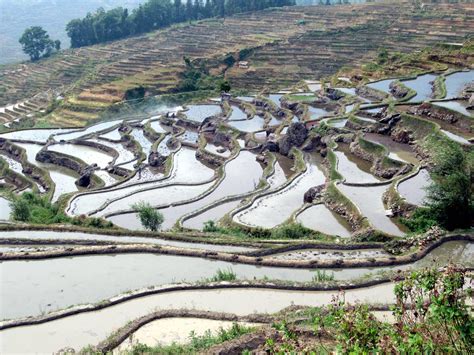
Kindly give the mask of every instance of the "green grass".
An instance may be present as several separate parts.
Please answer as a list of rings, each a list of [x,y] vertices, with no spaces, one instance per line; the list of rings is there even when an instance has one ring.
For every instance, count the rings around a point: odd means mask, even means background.
[[[382,145],[375,143],[369,141],[359,137],[358,140],[359,145],[362,149],[371,154],[380,157],[386,155],[387,151],[386,150]]]
[[[195,332],[191,332],[189,336],[190,342],[184,345],[175,343],[171,345],[165,346],[158,345],[154,346],[148,346],[140,343],[133,346],[129,353],[134,355],[143,354],[162,354],[166,355],[177,354],[194,354],[205,351],[215,345],[238,338],[241,336],[255,331],[255,327],[248,327],[237,323],[233,323],[232,327],[229,329],[220,328],[215,336],[208,329],[204,334],[199,336]]]
[[[327,152],[327,159],[330,165],[330,180],[333,181],[338,180],[342,180],[343,176],[337,171],[337,158],[335,154],[332,150],[333,149],[328,149]]]
[[[299,223],[291,223],[289,224],[285,224],[279,227],[273,229],[271,233],[272,238],[277,239],[306,239],[311,238],[314,233],[313,231],[305,227]]]
[[[229,268],[225,269],[218,269],[215,275],[208,280],[211,282],[230,281],[234,281],[238,278],[237,277],[236,273],[231,269],[233,268]]]
[[[325,271],[326,270],[316,270],[316,272],[314,276],[313,274],[312,281],[315,283],[326,282],[335,280],[335,276],[334,273],[330,273]]]
[[[426,138],[437,131],[437,126],[435,123],[424,120],[407,114],[402,114],[401,126],[406,128],[412,132],[417,140]]]

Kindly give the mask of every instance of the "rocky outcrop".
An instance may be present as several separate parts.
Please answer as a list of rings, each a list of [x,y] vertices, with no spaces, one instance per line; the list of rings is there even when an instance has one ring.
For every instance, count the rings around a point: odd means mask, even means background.
[[[337,101],[344,97],[344,94],[337,90],[332,88],[327,88],[325,91],[325,95],[330,99],[334,101]]]
[[[57,152],[44,149],[40,151],[36,156],[36,160],[40,162],[45,163],[52,164],[64,167],[72,170],[79,174],[80,174],[86,166],[73,159],[67,155]]]
[[[205,165],[209,166],[213,168],[217,168],[223,165],[225,161],[225,158],[211,153],[205,150],[196,150],[196,159],[203,163]]]
[[[406,97],[408,94],[410,90],[399,81],[397,80],[391,82],[389,86],[390,92],[394,97],[398,99],[402,99]]]
[[[309,136],[305,143],[303,144],[302,149],[304,151],[316,151],[320,152],[322,150],[327,148],[327,147],[326,143],[322,141],[322,136],[318,134],[314,134]]]
[[[80,175],[79,179],[75,182],[77,186],[85,188],[88,188],[93,186],[93,176],[95,168],[94,166],[89,166],[85,168],[84,168]]]
[[[323,194],[323,191],[325,187],[325,185],[319,185],[309,189],[304,195],[304,202],[307,203],[312,203],[317,199],[318,199],[322,198]]]
[[[434,107],[434,106],[428,103],[424,103],[411,109],[409,112],[420,116],[424,116],[449,123],[450,124],[454,124],[458,122],[458,118],[456,114],[450,110],[438,107]]]
[[[368,99],[370,99],[374,101],[383,101],[388,95],[385,93],[371,88],[367,86],[363,86],[356,88],[356,92],[358,95]]]
[[[153,167],[160,167],[164,165],[167,159],[167,156],[164,156],[162,155],[158,152],[151,152],[149,156],[148,157],[148,164]]]
[[[181,142],[175,137],[171,137],[166,143],[166,144],[169,149],[173,151],[177,150],[181,146]]]
[[[409,144],[414,141],[414,138],[412,132],[411,132],[405,128],[397,127],[395,129],[391,131],[390,135],[392,139],[396,142],[405,144]]]

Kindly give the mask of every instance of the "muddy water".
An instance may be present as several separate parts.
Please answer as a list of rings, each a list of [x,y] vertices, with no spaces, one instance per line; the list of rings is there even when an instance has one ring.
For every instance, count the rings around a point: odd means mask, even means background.
[[[453,74],[446,76],[445,81],[446,89],[447,93],[446,98],[454,98],[458,97],[463,90],[466,85],[474,81],[474,69],[469,71],[465,71],[457,72]]]
[[[112,140],[117,141],[121,140],[121,135],[119,129],[120,128],[117,128],[113,130],[100,136],[102,138],[108,139]]]
[[[119,155],[115,162],[115,165],[118,165],[126,163],[131,161],[135,159],[135,156],[133,152],[125,148],[122,144],[118,143],[115,143],[98,139],[91,139],[87,140],[90,141],[104,145],[109,147],[115,150],[119,153]]]
[[[36,315],[77,304],[95,302],[130,290],[183,281],[191,282],[210,277],[218,270],[231,268],[237,275],[239,279],[259,279],[264,278],[298,281],[310,281],[315,273],[311,270],[285,268],[263,267],[202,259],[198,258],[145,254],[124,254],[120,255],[89,256],[31,261],[12,261],[0,263],[0,269],[3,276],[2,283],[5,287],[1,290],[2,302],[1,319],[15,318],[31,315]],[[321,270],[334,275],[336,280],[349,280],[384,271],[446,265],[451,261],[471,266],[473,262],[474,244],[465,242],[449,242],[436,249],[427,257],[410,265],[370,268]]]
[[[240,96],[238,97],[237,98],[237,99],[245,102],[252,102],[255,98],[251,96]]]
[[[308,111],[310,118],[310,119],[314,120],[315,119],[319,119],[330,114],[330,112],[324,109],[311,106],[308,106]]]
[[[195,151],[187,148],[183,148],[174,155],[174,163],[170,178],[164,180],[146,183],[147,184],[137,184],[121,188],[116,188],[100,192],[80,196],[72,201],[69,213],[76,215],[85,214],[89,213],[97,209],[108,201],[119,198],[124,198],[141,190],[161,187],[166,184],[175,183],[192,183],[204,181],[212,178],[214,174],[213,170],[205,166],[195,159]],[[122,201],[122,208],[125,201]],[[158,175],[157,178],[158,179],[162,175]],[[192,170],[192,174],[188,173]],[[153,195],[153,192],[148,193]]]
[[[11,170],[21,175],[23,175],[23,168],[21,163],[4,154],[0,154],[0,158],[4,160],[7,164],[10,170]]]
[[[247,115],[238,107],[234,106],[232,106],[232,112],[228,119],[229,121],[236,120],[245,120],[247,119]]]
[[[262,278],[266,276],[272,279],[303,281],[310,281],[315,273],[311,270],[261,267],[195,258],[164,255],[140,254],[122,254],[124,255],[89,256],[32,261],[14,261],[0,263],[0,270],[2,274],[2,309],[0,313],[0,319],[15,318],[39,314],[83,303],[94,303],[121,293],[154,285],[161,285],[186,281],[193,282],[212,277],[218,270],[231,268],[242,279]]]
[[[411,164],[415,165],[419,164],[419,160],[415,157],[417,156],[410,145],[406,144],[399,143],[394,141],[388,136],[381,135],[373,133],[368,133],[364,135],[364,139],[384,146],[389,152],[389,157],[395,160],[411,163]]]
[[[339,150],[334,152],[337,158],[337,170],[345,179],[349,183],[375,183],[383,180],[371,174],[370,171],[371,163],[363,160],[348,152],[348,147],[341,144]]]
[[[258,116],[254,116],[253,118],[249,120],[235,121],[231,121],[227,122],[228,124],[229,125],[240,131],[245,132],[255,132],[263,129],[264,123],[265,125],[265,121],[262,117]]]
[[[2,221],[8,220],[10,219],[10,215],[11,211],[10,202],[6,199],[0,196],[0,220],[4,220]]]
[[[152,121],[150,124],[151,127],[155,132],[160,133],[165,133],[171,131],[171,129],[165,126],[161,125],[160,121]]]
[[[383,80],[376,82],[367,84],[368,87],[382,91],[388,93],[390,92],[390,88],[389,87],[392,81],[393,83],[394,79],[389,79],[387,80]]]
[[[117,211],[128,210],[132,209],[134,204],[142,202],[146,202],[153,206],[162,206],[184,202],[187,200],[196,198],[207,191],[213,186],[215,185],[215,182],[210,182],[205,184],[187,186],[177,185],[165,186],[137,193],[111,203],[104,209],[98,212],[95,216],[105,216]]]
[[[281,94],[270,94],[268,97],[270,101],[271,101],[277,105],[279,108],[280,104],[280,99],[284,96]]]
[[[25,140],[34,141],[42,143],[45,143],[51,135],[60,133],[64,133],[78,131],[75,129],[32,129],[30,130],[22,130],[6,133],[0,134],[1,138],[17,140]]]
[[[190,334],[192,333],[196,336],[203,336],[208,331],[214,336],[218,334],[220,329],[230,329],[235,322],[229,321],[225,321],[196,318],[169,318],[165,319],[160,319],[147,324],[142,327],[135,332],[114,350],[112,354],[123,354],[124,351],[130,351],[134,345],[138,343],[150,346],[155,346],[159,344],[165,346],[176,344],[186,344],[190,342]],[[262,324],[256,324],[239,322],[240,325],[257,327]]]
[[[226,175],[224,179],[215,190],[203,198],[197,201],[182,205],[159,210],[164,216],[165,220],[162,226],[164,230],[172,228],[178,219],[182,216],[214,203],[223,198],[247,193],[253,191],[257,186],[262,175],[262,169],[259,163],[255,159],[255,155],[247,151],[242,151],[238,157],[228,163],[225,168]],[[122,227],[129,229],[143,229],[135,213],[110,217],[109,220]]]
[[[188,228],[197,229],[199,230],[203,228],[204,223],[211,220],[216,222],[220,219],[226,214],[232,211],[240,204],[241,200],[236,200],[221,204],[201,214],[187,220],[183,222],[184,227]],[[280,164],[279,160],[277,160],[274,167],[274,172],[267,180],[269,185],[268,189],[273,189],[278,187],[285,183],[287,180],[283,167]]]
[[[462,144],[467,145],[471,144],[467,139],[451,132],[447,130],[442,130],[444,129],[440,130],[450,139],[458,143]]]
[[[182,141],[195,144],[197,143],[199,138],[199,134],[197,132],[189,131],[185,131],[183,134],[178,137],[178,139],[180,139]]]
[[[385,214],[385,209],[382,198],[384,193],[389,187],[388,185],[367,187],[363,186],[348,186],[340,184],[336,187],[359,208],[363,216],[365,216],[374,227],[379,230],[392,235],[399,236],[404,235],[403,231],[388,217]]]
[[[432,86],[431,82],[433,82],[437,77],[438,75],[428,74],[418,76],[416,79],[402,81],[403,85],[416,91],[418,93],[408,101],[412,102],[418,102],[425,101],[430,99],[432,94]]]
[[[325,176],[318,166],[318,162],[311,156],[307,156],[307,171],[294,180],[289,186],[278,192],[258,198],[252,205],[234,216],[235,221],[251,226],[257,226],[265,228],[272,228],[284,222],[299,208],[303,205],[305,192],[312,187],[325,183]]]
[[[64,134],[60,133],[55,135],[54,138],[57,141],[65,140],[66,141],[72,140],[88,135],[99,132],[104,131],[113,127],[114,126],[119,124],[123,120],[114,120],[112,121],[104,122],[93,125],[89,127],[84,130],[76,131],[69,133]]]
[[[236,289],[179,291],[144,297],[123,303],[95,312],[86,313],[34,326],[28,326],[10,329],[0,332],[3,342],[1,351],[5,353],[18,352],[22,353],[39,352],[54,352],[61,348],[72,347],[77,350],[89,344],[95,344],[104,339],[116,329],[124,325],[129,321],[161,309],[182,309],[211,310],[215,312],[234,313],[238,315],[247,315],[255,312],[264,313],[274,313],[293,304],[305,306],[321,306],[330,303],[333,297],[338,292],[319,292],[279,291],[247,288],[249,289]],[[346,291],[345,300],[350,303],[359,302],[371,304],[376,303],[392,303],[395,299],[393,295],[393,284],[389,283],[369,288]]]
[[[228,158],[231,154],[231,152],[224,147],[215,145],[211,143],[207,143],[206,147],[205,145],[205,150],[214,154]],[[224,152],[220,152],[218,151],[222,149],[226,149],[225,150]]]
[[[199,249],[226,252],[241,252],[254,250],[253,248],[227,245],[220,245],[201,243],[194,243],[161,239],[148,237],[126,236],[112,236],[100,234],[93,234],[77,232],[65,232],[43,231],[0,231],[0,244],[2,239],[37,240],[55,240],[66,241],[70,240],[99,241],[103,242],[116,243],[149,244],[168,246],[190,249]]]
[[[101,168],[105,168],[113,159],[113,157],[95,148],[87,146],[71,144],[56,144],[48,147],[48,150],[57,152],[69,155],[80,159],[89,165],[96,164]]]
[[[323,205],[317,205],[306,209],[297,217],[297,221],[301,223],[306,227],[323,233],[329,235],[336,235],[345,238],[349,238],[351,235],[351,231],[347,223],[338,216]]]
[[[143,132],[143,130],[136,128],[131,131],[131,133],[132,137],[138,142],[141,147],[144,154],[148,157],[152,149],[152,142],[146,138]]]
[[[217,105],[191,105],[193,106],[189,106],[189,110],[184,112],[188,119],[194,121],[198,122],[202,122],[208,117],[220,114],[222,113],[221,107]]]
[[[110,186],[115,184],[120,181],[105,170],[97,170],[93,173],[97,176],[104,182],[104,185],[105,187]]]
[[[337,119],[339,120],[335,120],[327,121],[326,123],[328,126],[337,128],[341,128],[345,127],[346,123],[347,123],[348,119]]]
[[[472,109],[471,111],[467,110],[468,105],[467,101],[462,100],[460,101],[449,101],[435,102],[434,105],[450,109],[451,110],[456,111],[466,116],[470,117],[474,116],[473,115]]]
[[[55,201],[63,194],[74,192],[78,190],[75,182],[79,177],[76,173],[69,169],[52,164],[48,164],[39,162],[35,160],[37,154],[43,147],[42,145],[26,143],[18,143],[17,145],[25,149],[28,161],[33,164],[43,169],[48,172],[51,178],[55,185],[55,190],[52,199],[53,203]]]
[[[168,156],[171,152],[171,150],[167,145],[168,141],[173,137],[170,135],[166,135],[163,139],[159,144],[157,148],[157,152],[164,156]]]
[[[230,212],[236,208],[241,202],[239,199],[235,201],[231,201],[226,203],[220,204],[213,208],[208,210],[205,212],[192,218],[188,219],[183,222],[183,226],[186,228],[202,230],[206,222],[211,221],[218,222],[226,214]]]
[[[427,170],[423,168],[417,175],[409,179],[402,182],[398,185],[398,190],[401,196],[409,203],[419,206],[423,205],[424,200],[426,197],[427,193],[426,189],[431,185],[432,181]]]

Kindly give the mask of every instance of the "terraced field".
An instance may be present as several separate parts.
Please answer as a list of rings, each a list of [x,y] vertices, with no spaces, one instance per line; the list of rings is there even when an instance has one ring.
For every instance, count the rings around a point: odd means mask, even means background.
[[[359,62],[375,55],[378,49],[409,51],[434,43],[463,41],[472,31],[473,7],[469,4],[445,4],[427,5],[422,10],[414,9],[410,3],[398,3],[361,4],[351,6],[297,7],[264,11],[257,14],[244,14],[220,20],[212,20],[174,27],[148,35],[102,45],[66,51],[52,58],[36,63],[3,67],[1,73],[0,106],[6,105],[0,113],[0,117],[5,121],[12,121],[46,106],[59,95],[66,96],[64,103],[45,119],[52,124],[67,126],[84,125],[98,118],[100,113],[115,103],[123,101],[127,90],[143,86],[150,95],[174,92],[185,69],[183,56],[203,62],[215,74],[225,72],[233,87],[256,91],[268,86],[275,88],[293,84],[302,79],[317,78],[336,73],[343,66]],[[222,63],[226,54],[236,54],[243,49],[250,50],[250,68],[246,70],[235,67],[228,68]]]
[[[474,249],[472,228],[448,232],[436,226],[417,233],[409,223],[419,207],[426,206],[427,189],[436,179],[436,154],[450,146],[470,155],[474,141],[473,109],[474,65],[472,41],[436,47],[396,58],[389,56],[386,66],[372,62],[348,68],[340,67],[372,57],[382,41],[386,47],[410,51],[432,41],[459,41],[472,26],[469,4],[442,4],[440,12],[449,13],[453,32],[441,31],[445,17],[435,16],[428,5],[423,15],[407,7],[381,3],[356,6],[283,9],[194,24],[170,29],[139,39],[131,39],[75,51],[78,63],[84,58],[97,65],[92,76],[73,84],[83,74],[79,71],[64,87],[66,99],[49,117],[61,128],[29,128],[0,133],[0,353],[113,352],[136,352],[137,341],[149,346],[187,343],[184,332],[194,331],[207,337],[206,329],[238,329],[237,325],[255,327],[237,344],[228,341],[211,353],[239,353],[246,349],[268,351],[269,339],[280,340],[287,320],[303,322],[302,334],[309,334],[306,321],[318,314],[313,307],[332,305],[343,290],[344,304],[365,303],[375,318],[394,323],[394,315],[388,310],[397,302],[393,288],[413,271],[434,268],[463,270],[466,286],[472,279]],[[247,88],[246,96],[230,94],[187,102],[181,106],[150,97],[130,107],[119,107],[110,118],[78,128],[69,127],[95,120],[112,103],[122,101],[125,89],[144,83],[159,67],[167,84],[150,79],[147,89],[153,93],[172,91],[184,66],[177,64],[178,52],[205,59],[207,65],[218,67],[223,53],[239,51],[243,46],[259,46],[249,55],[250,69],[229,68],[225,73],[234,86]],[[148,230],[136,205],[146,203],[165,218],[158,230]],[[37,208],[25,216],[18,204],[26,196]],[[52,58],[34,66],[43,67],[60,59]],[[404,33],[403,39],[387,35],[398,30]],[[283,330],[271,328],[284,318]],[[81,118],[83,107],[96,107]],[[332,41],[324,38],[331,31]],[[19,83],[10,82],[9,90]]]

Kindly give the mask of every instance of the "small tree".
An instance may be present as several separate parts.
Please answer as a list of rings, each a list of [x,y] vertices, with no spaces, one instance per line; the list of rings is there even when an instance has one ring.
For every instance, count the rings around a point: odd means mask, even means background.
[[[55,50],[59,51],[60,47],[60,41],[55,41],[51,40],[48,34],[42,27],[38,26],[32,26],[34,27],[27,28],[19,40],[19,42],[22,46],[23,51],[28,55],[32,61],[36,61],[42,57],[48,56]]]
[[[470,226],[474,216],[474,204],[472,198],[471,172],[472,166],[472,155],[466,154],[460,146],[454,142],[449,142],[440,149],[434,157],[434,166],[432,173],[434,183],[428,188],[427,205],[432,215],[438,222],[442,226],[450,230],[458,228],[466,228]]]
[[[142,201],[133,205],[132,208],[138,213],[142,226],[147,229],[151,231],[157,231],[160,227],[164,221],[163,215],[155,209],[148,203]]]
[[[18,221],[25,222],[29,220],[31,215],[31,211],[29,203],[24,199],[20,197],[16,199],[12,202],[10,204],[11,210],[12,208],[11,214],[11,218],[16,221]]]

